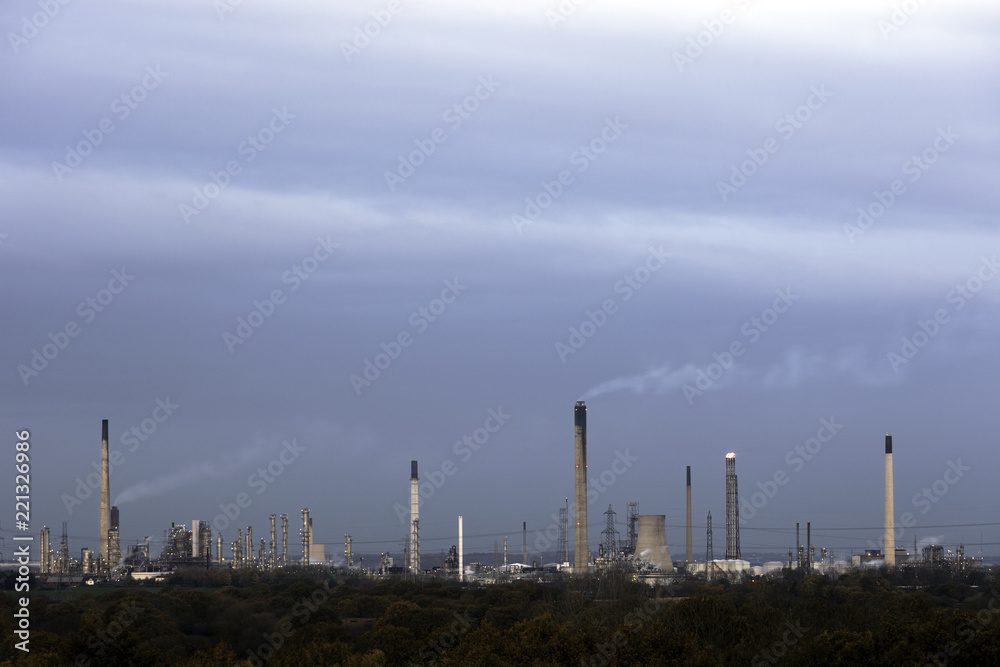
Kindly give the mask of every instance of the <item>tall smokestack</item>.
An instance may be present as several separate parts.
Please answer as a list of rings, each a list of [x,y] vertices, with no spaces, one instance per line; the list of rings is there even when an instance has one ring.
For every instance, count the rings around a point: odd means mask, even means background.
[[[303,565],[308,566],[310,562],[310,553],[311,549],[310,542],[310,529],[309,508],[302,508],[302,513],[303,527],[301,531],[303,558]]]
[[[274,570],[276,566],[276,514],[270,514],[270,546],[269,569]]]
[[[692,507],[691,484],[691,467],[687,465],[686,472],[687,479],[686,487],[686,562],[690,563],[693,562],[692,523]]]
[[[811,522],[807,522],[807,531],[806,560],[806,567],[807,571],[811,571],[812,567],[812,555],[811,551],[812,547],[811,542]]]
[[[110,568],[109,532],[111,528],[110,500],[109,459],[108,419],[103,419],[102,424],[101,473],[101,490],[99,528],[99,543],[101,568]]]
[[[735,470],[735,453],[730,452],[726,456],[726,560],[741,559],[739,536],[738,495],[737,476]]]
[[[586,456],[587,438],[586,405],[584,401],[577,401],[575,407],[575,517],[576,521],[575,538],[574,570],[577,574],[586,572],[588,562],[587,507],[587,460]]]
[[[887,433],[885,439],[885,504],[884,523],[885,527],[884,540],[884,561],[886,566],[895,566],[894,513],[893,488],[892,441],[892,437]]]
[[[409,570],[413,573],[418,573],[420,569],[419,528],[419,499],[418,462],[414,459],[411,463],[410,493],[411,515],[410,548],[410,557]]]
[[[464,554],[463,529],[463,516],[459,514],[458,521],[458,529],[459,533],[458,544],[458,558],[459,578],[460,582],[464,582],[464,566],[463,562]]]
[[[283,513],[281,516],[282,532],[281,564],[283,567],[288,565],[288,515]]]
[[[523,556],[522,561],[525,565],[527,563],[526,548],[526,522],[523,522]]]

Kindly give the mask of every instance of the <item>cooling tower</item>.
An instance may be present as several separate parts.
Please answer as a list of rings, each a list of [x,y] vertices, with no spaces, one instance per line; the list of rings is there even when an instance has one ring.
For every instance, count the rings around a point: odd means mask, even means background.
[[[636,550],[636,556],[649,564],[657,567],[664,572],[671,574],[674,570],[665,535],[665,515],[638,515],[638,532]]]

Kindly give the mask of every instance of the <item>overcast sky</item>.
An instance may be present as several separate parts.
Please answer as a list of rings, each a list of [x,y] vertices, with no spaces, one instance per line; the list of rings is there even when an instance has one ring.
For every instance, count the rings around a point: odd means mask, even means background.
[[[712,511],[716,558],[725,550],[724,456],[737,452],[745,553],[794,547],[794,523],[812,521],[814,543],[845,559],[882,537],[884,433],[895,436],[895,509],[901,545],[933,541],[998,555],[996,378],[1000,369],[998,183],[998,9],[995,3],[725,2],[318,2],[188,1],[69,3],[12,0],[0,9],[0,201],[0,295],[3,318],[0,421],[13,459],[14,430],[31,430],[31,532],[68,521],[72,553],[98,542],[98,493],[87,494],[105,418],[120,459],[111,477],[124,545],[194,518],[213,521],[227,544],[248,524],[265,537],[270,513],[290,515],[290,539],[297,546],[301,507],[311,507],[315,541],[341,556],[347,532],[360,552],[400,551],[407,528],[410,460],[420,461],[422,552],[433,555],[457,542],[457,515],[465,515],[466,550],[485,550],[506,536],[517,553],[526,521],[530,553],[555,549],[553,516],[573,492],[573,406],[582,397],[589,407],[590,547],[596,552],[609,503],[624,535],[626,502],[638,501],[641,514],[665,514],[673,557],[684,558],[684,466],[692,466],[696,557],[705,557],[705,514]],[[243,492],[251,501],[234,521],[216,519]],[[0,520],[9,555],[13,507]]]

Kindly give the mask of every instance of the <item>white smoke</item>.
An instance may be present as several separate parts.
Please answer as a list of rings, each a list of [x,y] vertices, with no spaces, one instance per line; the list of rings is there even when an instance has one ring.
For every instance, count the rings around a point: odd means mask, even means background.
[[[639,394],[644,394],[648,392],[661,393],[681,387],[685,382],[693,382],[696,377],[698,369],[692,364],[688,364],[673,372],[669,366],[653,368],[641,374],[623,377],[603,382],[589,389],[579,400],[587,400],[608,393],[626,390]]]
[[[900,375],[892,372],[890,368],[870,364],[862,348],[844,348],[831,356],[817,352],[810,352],[801,346],[793,346],[784,353],[779,361],[767,366],[753,366],[743,363],[735,363],[705,389],[703,385],[697,388],[701,391],[713,391],[736,385],[762,389],[793,389],[803,384],[842,381],[869,386],[895,384],[902,379]],[[622,377],[602,382],[590,388],[579,400],[587,400],[604,394],[627,390],[637,394],[661,394],[678,389],[689,383],[693,388],[697,380],[707,372],[708,364],[701,368],[690,362],[674,371],[670,365],[652,368],[640,374]]]
[[[118,506],[128,502],[157,496],[210,479],[222,479],[232,475],[249,463],[261,460],[269,448],[266,442],[262,438],[234,455],[227,456],[218,461],[206,461],[189,466],[168,474],[158,475],[154,478],[137,483],[118,494],[112,504]],[[270,447],[274,447],[273,442]]]
[[[929,536],[919,540],[917,544],[918,554],[924,548],[931,545],[939,545],[943,544],[945,537],[944,535],[937,535],[935,536]]]
[[[203,462],[174,472],[166,475],[157,476],[150,480],[145,480],[127,489],[116,496],[113,505],[120,506],[124,503],[144,498],[158,496],[209,478],[216,478],[224,476],[213,462]]]
[[[867,386],[876,386],[894,384],[902,379],[890,369],[868,364],[864,349],[858,348],[845,348],[830,357],[821,353],[811,353],[801,346],[794,346],[785,352],[781,361],[771,366],[751,379],[750,385],[767,389],[778,388],[793,389],[804,383],[819,383],[843,380],[856,384]]]

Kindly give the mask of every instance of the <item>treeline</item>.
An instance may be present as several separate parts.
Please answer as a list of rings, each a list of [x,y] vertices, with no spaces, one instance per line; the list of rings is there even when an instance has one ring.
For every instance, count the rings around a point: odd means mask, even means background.
[[[438,581],[381,583],[291,570],[273,573],[193,571],[174,574],[163,587],[82,588],[31,593],[31,654],[13,649],[15,594],[6,590],[0,600],[0,626],[6,639],[0,651],[2,665],[146,665],[197,666],[266,665],[273,667],[312,665],[704,665],[983,665],[1000,663],[1000,586],[982,573],[952,574],[939,569],[909,572],[859,571],[838,578],[792,573],[781,579],[753,579],[738,583],[689,581],[657,588],[631,582],[624,572],[603,577],[565,579],[559,585],[522,582],[466,588]]]

